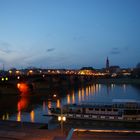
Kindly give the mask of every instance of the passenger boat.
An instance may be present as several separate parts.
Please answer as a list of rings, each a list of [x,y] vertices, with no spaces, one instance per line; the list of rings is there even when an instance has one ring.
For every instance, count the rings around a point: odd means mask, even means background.
[[[59,116],[62,115],[66,117],[66,118],[75,119],[83,119],[96,120],[111,121],[115,121],[132,122],[140,122],[140,101],[133,100],[129,100],[125,99],[124,100],[120,99],[115,99],[110,103],[89,103],[75,104],[71,104],[65,105],[61,108],[50,108],[51,114],[55,116]]]

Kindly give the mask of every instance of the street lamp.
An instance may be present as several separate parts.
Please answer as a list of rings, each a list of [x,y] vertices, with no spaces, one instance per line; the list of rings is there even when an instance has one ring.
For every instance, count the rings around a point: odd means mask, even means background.
[[[63,128],[63,122],[67,121],[66,120],[66,116],[64,116],[62,112],[62,107],[61,110],[61,114],[62,115],[58,116],[58,121],[62,122],[61,123],[61,132],[63,136],[63,131],[64,133]]]
[[[58,121],[62,121],[65,122],[66,121],[66,117],[64,116],[58,116]]]

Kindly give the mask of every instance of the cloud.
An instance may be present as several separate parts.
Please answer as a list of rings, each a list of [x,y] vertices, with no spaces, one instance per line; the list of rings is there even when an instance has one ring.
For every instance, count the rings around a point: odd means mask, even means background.
[[[55,48],[50,48],[46,50],[47,52],[51,52],[55,50]]]
[[[12,46],[10,43],[6,42],[1,42],[0,45],[0,52],[8,54],[13,52],[14,51],[9,48]]]
[[[0,52],[8,54],[14,52],[8,48],[0,48]]]
[[[0,64],[3,63],[5,63],[5,60],[1,58],[0,59]]]
[[[113,55],[116,55],[121,53],[119,49],[120,48],[112,48],[111,52],[109,52]]]

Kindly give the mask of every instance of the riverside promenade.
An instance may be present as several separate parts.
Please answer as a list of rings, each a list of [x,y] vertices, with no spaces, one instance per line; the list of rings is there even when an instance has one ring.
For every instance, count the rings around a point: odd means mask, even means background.
[[[65,139],[65,137],[63,137],[60,129],[58,128],[59,129],[48,130],[46,125],[45,127],[45,124],[33,123],[22,123],[10,121],[0,121],[0,140],[53,140],[57,137],[61,137],[61,138]]]
[[[125,133],[115,132],[116,133],[112,132],[107,133],[106,131],[102,130],[99,132],[95,132],[98,130],[94,129],[95,130],[87,129],[73,129],[73,132],[71,133],[67,132],[67,136],[64,132],[62,135],[62,132],[60,128],[51,129],[47,129],[47,125],[38,123],[24,123],[12,121],[0,121],[0,140],[86,140],[84,139],[89,140],[140,140],[140,133],[128,133],[130,132]],[[70,138],[69,136],[70,134]]]

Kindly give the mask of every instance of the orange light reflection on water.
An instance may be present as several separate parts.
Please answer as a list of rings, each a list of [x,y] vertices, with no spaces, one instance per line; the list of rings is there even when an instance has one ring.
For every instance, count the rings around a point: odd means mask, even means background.
[[[18,111],[21,111],[27,108],[29,103],[29,99],[26,97],[21,97],[21,99],[19,100],[17,105]]]
[[[20,122],[21,120],[21,112],[19,111],[17,115],[17,121]]]
[[[82,101],[84,101],[84,95],[85,97],[84,92],[84,88],[82,88]]]
[[[48,108],[51,108],[52,106],[52,102],[50,101],[48,101]]]
[[[59,108],[61,107],[60,99],[57,99],[56,105],[58,109]]]
[[[81,91],[79,87],[78,94],[78,100],[80,104],[81,101]]]
[[[68,93],[67,98],[67,104],[70,104],[71,103],[70,99],[70,95]]]
[[[46,103],[47,102],[43,101],[43,111],[46,111]]]
[[[30,116],[31,122],[34,122],[35,118],[35,114],[33,109],[30,113]]]
[[[74,105],[75,101],[75,94],[73,90],[72,95],[72,102]]]

